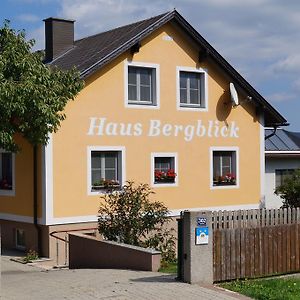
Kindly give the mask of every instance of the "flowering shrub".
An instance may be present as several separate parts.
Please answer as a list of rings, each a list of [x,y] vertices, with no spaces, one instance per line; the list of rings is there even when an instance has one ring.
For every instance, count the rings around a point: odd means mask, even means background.
[[[167,224],[171,221],[170,212],[163,203],[150,198],[154,193],[152,189],[146,184],[135,184],[131,181],[125,183],[121,190],[117,192],[107,193],[102,196],[98,214],[98,227],[99,233],[109,240],[144,247],[152,247],[160,251],[162,256],[162,265],[175,261],[176,253],[176,240],[173,227],[169,230]]]
[[[175,182],[175,179],[177,175],[173,169],[169,169],[167,172],[161,171],[155,171],[154,175],[156,184],[158,182],[167,182],[171,183]]]
[[[26,255],[23,259],[23,260],[25,263],[29,263],[33,261],[38,259],[39,258],[38,254],[35,250],[31,250],[31,248],[26,254]]]

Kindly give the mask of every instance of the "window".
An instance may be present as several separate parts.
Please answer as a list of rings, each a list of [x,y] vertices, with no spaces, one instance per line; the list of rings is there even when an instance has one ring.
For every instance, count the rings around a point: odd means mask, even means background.
[[[120,186],[120,178],[118,165],[119,155],[119,151],[92,151],[91,156],[91,167],[92,189],[96,189],[107,188],[111,186]]]
[[[213,186],[225,186],[236,185],[237,183],[237,158],[236,151],[213,151]]]
[[[128,103],[147,105],[156,105],[156,73],[154,68],[144,67],[128,66]]]
[[[153,153],[152,156],[152,182],[155,186],[166,185],[173,185],[177,184],[177,156],[176,154],[160,153]]]
[[[15,244],[17,249],[24,250],[26,248],[25,237],[25,231],[22,229],[18,229],[18,227],[15,231]]]
[[[286,179],[292,176],[295,171],[294,169],[278,169],[276,170],[275,171],[275,186],[276,188],[282,185]]]
[[[157,64],[138,62],[126,61],[124,65],[125,69],[124,75],[124,79],[125,87],[124,85],[125,97],[125,107],[130,108],[155,109],[159,109],[159,65]]]
[[[207,110],[207,98],[206,73],[204,70],[198,69],[189,68],[185,68],[177,67],[178,85],[178,92],[177,99],[179,109],[190,109],[194,108],[196,109]]]
[[[14,185],[13,181],[14,157],[12,153],[4,151],[0,152],[0,186],[1,194],[8,194],[12,192],[13,192],[13,185]]]
[[[116,189],[120,188],[123,184],[124,180],[124,157],[125,147],[118,147],[92,146],[88,148],[88,194],[96,194],[100,191],[104,191],[108,189]]]

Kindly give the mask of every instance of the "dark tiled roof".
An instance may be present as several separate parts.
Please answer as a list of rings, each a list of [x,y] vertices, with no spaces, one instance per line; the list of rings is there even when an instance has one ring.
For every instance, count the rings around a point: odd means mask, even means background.
[[[287,131],[282,129],[277,129],[275,135],[270,136],[270,137],[265,140],[265,150],[268,151],[300,151],[300,133],[292,132]],[[272,129],[265,129],[265,137],[269,136],[273,131]]]
[[[258,112],[264,113],[265,126],[283,125],[287,122],[285,118],[258,93],[214,48],[175,10],[135,23],[121,27],[76,41],[73,48],[69,50],[50,63],[64,69],[69,69],[75,66],[80,72],[82,78],[86,78],[117,57],[126,51],[156,30],[165,24],[170,21],[174,22],[181,27],[183,31],[195,41],[199,48],[200,52],[216,62],[230,77],[234,84],[242,89],[252,97]]]
[[[73,48],[68,51],[63,55],[60,56],[50,63],[58,66],[63,69],[70,69],[75,66],[82,74],[88,73],[87,70],[108,56],[112,54],[112,53],[142,32],[152,26],[163,17],[169,13],[166,13],[161,15],[145,20],[114,29],[75,41]]]

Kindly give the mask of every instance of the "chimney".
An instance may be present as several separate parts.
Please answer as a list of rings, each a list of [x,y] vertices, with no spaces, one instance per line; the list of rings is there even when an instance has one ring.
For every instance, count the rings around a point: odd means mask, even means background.
[[[68,20],[49,17],[51,18],[44,19],[45,25],[45,62],[49,62],[51,61],[68,50],[73,47],[74,43],[74,20]]]

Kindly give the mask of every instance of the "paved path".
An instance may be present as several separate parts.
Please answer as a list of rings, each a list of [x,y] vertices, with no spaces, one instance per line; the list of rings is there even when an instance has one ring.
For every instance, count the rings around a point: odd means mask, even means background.
[[[174,276],[157,273],[137,271],[121,270],[92,270],[88,269],[84,270],[53,270],[49,271],[11,261],[9,256],[2,256],[1,299],[20,299],[24,300],[45,299],[57,300],[62,299],[78,299],[82,300],[97,299],[182,299],[210,299],[223,300],[246,299],[237,296],[232,293],[223,291],[213,287],[201,287],[197,285],[190,285],[175,281]]]

